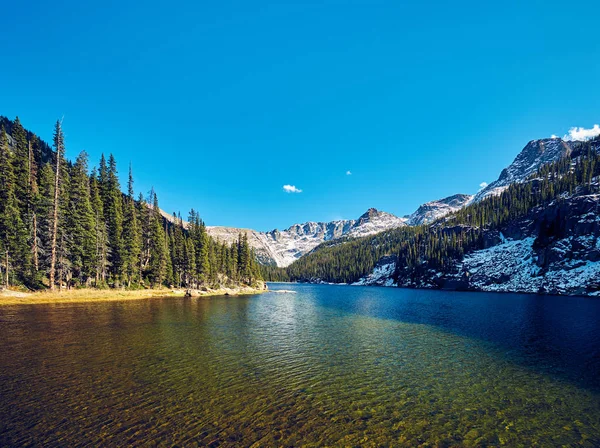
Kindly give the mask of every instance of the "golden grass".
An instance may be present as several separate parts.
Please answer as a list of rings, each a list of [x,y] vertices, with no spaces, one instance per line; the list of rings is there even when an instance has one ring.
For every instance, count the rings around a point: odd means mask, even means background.
[[[5,305],[68,303],[102,302],[111,301],[139,300],[159,297],[163,298],[184,297],[185,289],[165,289],[124,290],[114,289],[77,289],[57,291],[46,291],[30,293],[26,293],[8,290],[0,291],[0,306]],[[241,290],[235,289],[223,289],[206,291],[202,293],[202,297],[225,295],[233,295],[256,294],[263,291],[246,288]]]

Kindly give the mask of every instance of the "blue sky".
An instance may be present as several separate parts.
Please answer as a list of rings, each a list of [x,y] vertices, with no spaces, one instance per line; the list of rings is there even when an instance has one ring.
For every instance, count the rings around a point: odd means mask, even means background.
[[[113,1],[9,2],[3,6],[0,115],[19,116],[24,125],[50,141],[54,121],[63,116],[68,156],[74,159],[80,150],[86,150],[95,164],[102,152],[115,154],[123,180],[130,162],[133,166],[137,192],[156,188],[162,209],[186,213],[196,207],[208,224],[247,227],[262,230],[286,227],[296,222],[357,217],[371,206],[399,215],[410,213],[424,202],[457,193],[476,193],[481,182],[492,181],[530,139],[565,134],[572,125],[590,127],[600,121],[600,38],[598,32],[599,3],[595,1],[444,2],[358,1],[280,2],[160,2],[152,0],[144,2]],[[283,185],[295,186],[301,193],[284,192]]]

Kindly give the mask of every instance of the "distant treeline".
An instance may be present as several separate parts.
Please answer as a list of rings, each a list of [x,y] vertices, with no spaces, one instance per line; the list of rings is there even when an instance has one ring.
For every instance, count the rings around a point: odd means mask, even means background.
[[[378,261],[385,256],[393,256],[396,261],[395,279],[418,280],[427,271],[451,272],[462,259],[464,254],[484,247],[483,235],[486,231],[499,229],[513,220],[524,217],[535,207],[546,205],[553,201],[559,201],[574,194],[599,193],[598,178],[600,174],[600,138],[592,141],[577,143],[571,154],[557,161],[544,165],[525,182],[512,184],[500,195],[490,196],[479,202],[470,205],[427,226],[402,227],[360,239],[350,239],[341,244],[339,239],[323,243],[309,254],[302,257],[286,268],[262,267],[263,277],[270,281],[321,281],[339,283],[352,283],[372,272]],[[540,231],[541,237],[549,238],[558,224],[548,222]],[[419,281],[409,281],[413,284]]]
[[[12,121],[0,116],[0,283],[8,286],[21,285],[30,289],[65,287],[122,287],[137,288],[160,285],[186,287],[252,284],[260,277],[260,271],[246,235],[242,235],[231,245],[219,242],[208,236],[203,222],[196,211],[190,210],[186,227],[179,213],[168,219],[162,216],[154,189],[145,197],[141,193],[135,199],[131,166],[126,195],[122,192],[117,173],[116,161],[112,155],[107,159],[102,155],[98,168],[89,169],[87,153],[81,152],[74,162],[66,160],[64,136],[60,121],[55,124],[52,148],[24,128],[18,118]]]

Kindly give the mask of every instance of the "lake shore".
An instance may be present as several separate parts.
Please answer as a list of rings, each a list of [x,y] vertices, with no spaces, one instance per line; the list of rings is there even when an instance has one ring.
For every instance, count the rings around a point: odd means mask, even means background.
[[[50,304],[98,302],[137,300],[156,298],[174,298],[186,296],[186,289],[172,289],[164,288],[158,289],[126,290],[122,289],[76,289],[56,291],[25,292],[9,290],[0,290],[0,305]],[[194,295],[194,297],[235,296],[259,294],[268,290],[260,288],[243,287],[241,288],[231,288],[209,289]]]

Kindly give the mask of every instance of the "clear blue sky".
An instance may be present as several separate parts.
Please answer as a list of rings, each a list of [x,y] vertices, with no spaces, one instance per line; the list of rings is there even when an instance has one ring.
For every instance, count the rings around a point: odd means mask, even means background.
[[[480,182],[492,181],[530,139],[564,134],[572,125],[589,127],[600,121],[600,1],[437,2],[427,1],[320,1],[295,3],[248,2],[114,1],[92,2],[70,0],[62,2],[11,1],[3,5],[0,32],[2,47],[0,114],[13,118],[18,114],[25,126],[50,141],[55,120],[63,116],[68,158],[85,149],[95,164],[102,152],[115,154],[124,180],[129,162],[133,164],[137,192],[156,188],[161,206],[168,211],[198,209],[207,223],[267,230],[309,220],[356,218],[371,206],[400,215],[412,212],[421,203],[453,194],[477,192]],[[285,193],[282,187],[288,184],[303,190],[299,193]]]

